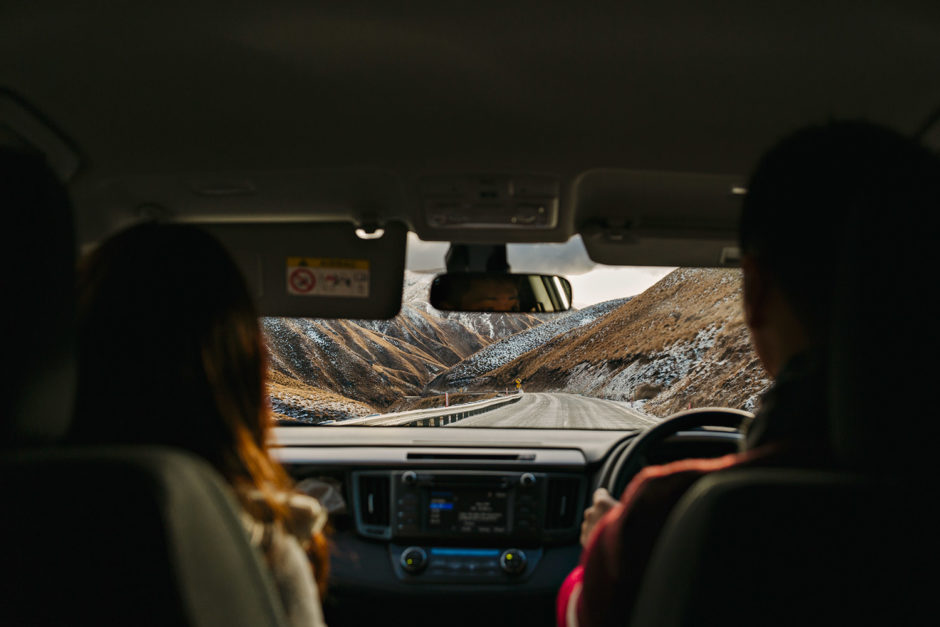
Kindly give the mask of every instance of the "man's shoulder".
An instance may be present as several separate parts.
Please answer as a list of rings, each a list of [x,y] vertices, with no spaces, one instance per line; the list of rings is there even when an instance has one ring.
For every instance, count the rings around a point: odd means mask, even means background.
[[[667,464],[645,467],[633,480],[624,493],[622,502],[629,503],[639,499],[643,500],[661,498],[674,494],[678,497],[703,475],[734,467],[756,465],[773,456],[774,450],[770,447],[762,447],[757,449],[731,454],[716,458],[697,458],[681,460]]]

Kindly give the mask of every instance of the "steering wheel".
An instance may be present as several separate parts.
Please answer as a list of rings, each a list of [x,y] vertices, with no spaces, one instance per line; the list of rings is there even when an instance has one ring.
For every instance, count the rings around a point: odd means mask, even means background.
[[[724,408],[697,408],[679,412],[668,417],[653,427],[625,443],[620,449],[615,451],[601,472],[597,486],[606,488],[614,498],[618,499],[630,481],[647,464],[647,454],[666,439],[681,431],[706,426],[712,426],[739,429],[747,422],[753,419],[754,415],[747,411]]]

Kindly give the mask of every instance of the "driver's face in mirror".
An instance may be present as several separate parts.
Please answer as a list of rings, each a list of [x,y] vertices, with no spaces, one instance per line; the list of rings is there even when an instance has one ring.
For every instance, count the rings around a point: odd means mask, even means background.
[[[436,308],[444,311],[549,313],[570,310],[571,286],[564,278],[545,275],[488,273],[450,273],[435,277],[430,290],[430,303]]]
[[[479,279],[472,282],[470,289],[461,296],[461,308],[466,310],[490,312],[520,312],[520,304],[518,288],[514,279],[510,277],[505,278]]]

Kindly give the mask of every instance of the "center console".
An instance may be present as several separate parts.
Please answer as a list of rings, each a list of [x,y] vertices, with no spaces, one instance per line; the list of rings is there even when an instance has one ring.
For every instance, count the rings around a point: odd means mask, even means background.
[[[353,483],[356,527],[362,536],[389,541],[389,556],[394,571],[401,580],[448,583],[477,582],[502,582],[525,579],[537,566],[544,545],[571,541],[577,534],[585,488],[583,478],[578,475],[538,472],[420,470],[370,471],[353,473]]]

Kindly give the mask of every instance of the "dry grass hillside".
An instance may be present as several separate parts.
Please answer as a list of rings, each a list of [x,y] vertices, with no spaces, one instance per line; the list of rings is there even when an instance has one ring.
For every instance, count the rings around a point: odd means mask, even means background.
[[[370,405],[344,397],[336,393],[309,385],[276,371],[269,373],[268,387],[274,418],[284,421],[294,421],[308,423],[317,423],[327,420],[341,420],[353,416],[366,415],[379,412]]]
[[[501,387],[520,377],[529,391],[567,391],[616,400],[645,400],[645,412],[663,416],[687,407],[720,406],[754,409],[757,395],[770,384],[751,348],[741,311],[740,274],[737,270],[715,269],[678,269],[638,296],[590,324],[577,327],[481,377],[473,388]]]

